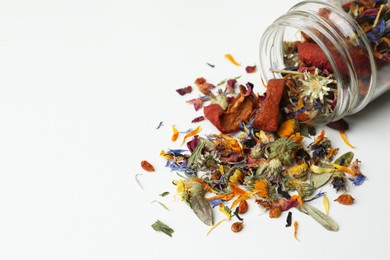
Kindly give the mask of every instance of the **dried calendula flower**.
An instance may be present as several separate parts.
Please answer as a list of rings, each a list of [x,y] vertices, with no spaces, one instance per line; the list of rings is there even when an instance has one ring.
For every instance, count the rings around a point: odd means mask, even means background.
[[[232,231],[236,233],[241,231],[243,228],[243,222],[236,222],[232,224],[231,229]]]
[[[337,199],[333,200],[339,202],[341,204],[345,205],[349,205],[353,204],[354,200],[354,198],[349,194],[345,194],[347,193],[340,195]]]
[[[147,161],[146,160],[142,160],[144,161],[141,161],[141,167],[146,171],[151,172],[155,171],[154,166]]]
[[[282,137],[288,137],[294,134],[297,128],[297,124],[295,119],[289,119],[281,123],[277,132],[278,135]]]

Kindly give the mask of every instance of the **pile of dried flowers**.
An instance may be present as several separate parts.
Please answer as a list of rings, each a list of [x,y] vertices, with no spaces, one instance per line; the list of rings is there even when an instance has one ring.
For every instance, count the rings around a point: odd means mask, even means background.
[[[194,106],[196,111],[203,109],[204,114],[193,119],[192,124],[206,119],[220,131],[202,136],[200,126],[186,134],[182,142],[188,148],[162,150],[160,154],[166,161],[166,166],[179,176],[173,183],[182,199],[205,224],[212,226],[210,231],[223,222],[238,218],[231,226],[232,232],[239,232],[245,226],[241,215],[248,211],[250,198],[254,198],[258,206],[267,210],[270,218],[278,218],[287,210],[287,226],[292,226],[292,208],[309,215],[328,230],[336,232],[339,228],[337,224],[328,214],[330,200],[321,188],[328,184],[341,194],[333,201],[347,205],[352,204],[355,200],[348,192],[350,185],[360,186],[366,178],[360,170],[360,160],[354,158],[353,151],[338,155],[339,149],[333,146],[323,130],[318,134],[311,120],[319,114],[332,113],[337,101],[337,83],[332,73],[332,68],[319,47],[304,35],[305,42],[284,42],[285,63],[292,65],[296,69],[286,68],[279,71],[285,78],[269,80],[266,85],[266,92],[260,95],[254,91],[254,85],[248,81],[245,85],[238,83],[239,77],[226,80],[214,85],[201,76],[193,82],[203,96],[186,101]],[[372,44],[376,59],[385,62],[389,62],[389,4],[382,1],[351,1],[343,6],[344,10],[352,14],[365,31]],[[327,124],[332,128],[337,129],[348,146],[353,147],[344,135],[349,125],[343,120]],[[152,227],[156,230],[167,232],[171,237],[173,230],[158,220]],[[182,96],[194,91],[192,85],[175,90]],[[314,207],[310,201],[322,198],[324,211]],[[216,224],[214,216],[218,211],[227,216]],[[172,125],[172,142],[178,139],[179,131]],[[241,66],[230,54],[225,54],[226,58],[235,65]],[[256,66],[247,66],[245,70],[248,74],[256,72]],[[319,14],[325,16],[329,14],[328,10],[320,10]],[[294,238],[299,223],[294,221]],[[216,66],[208,64],[212,69]]]
[[[186,143],[187,149],[171,149],[161,151],[161,156],[166,159],[166,166],[181,177],[174,182],[182,199],[206,225],[214,225],[215,208],[227,216],[223,221],[237,217],[238,221],[232,224],[232,229],[235,233],[243,228],[242,215],[248,208],[248,200],[253,196],[257,204],[268,210],[271,218],[279,217],[283,211],[288,211],[293,207],[311,216],[328,230],[337,231],[339,227],[327,214],[312,206],[309,202],[322,197],[326,206],[329,202],[326,193],[319,189],[329,182],[336,191],[347,192],[349,183],[360,185],[365,179],[359,168],[360,160],[353,161],[354,153],[348,152],[334,160],[339,148],[333,147],[324,130],[312,140],[315,135],[315,128],[294,118],[289,118],[281,112],[279,104],[286,85],[286,80],[270,80],[264,97],[254,94],[252,84],[240,85],[238,94],[233,94],[237,83],[235,79],[233,83],[225,83],[225,90],[218,89],[216,95],[208,93],[210,100],[217,100],[226,106],[223,107],[216,102],[204,107],[205,115],[221,132],[204,136],[198,135],[199,127],[193,131],[189,132],[185,138],[192,135],[192,139]],[[352,204],[353,198],[348,194],[343,194],[336,200],[343,204]],[[174,141],[177,137],[177,130],[173,130]],[[305,74],[309,78],[318,74]],[[261,128],[254,127],[256,122]],[[312,141],[305,145],[307,139]],[[291,212],[288,216],[291,222]]]

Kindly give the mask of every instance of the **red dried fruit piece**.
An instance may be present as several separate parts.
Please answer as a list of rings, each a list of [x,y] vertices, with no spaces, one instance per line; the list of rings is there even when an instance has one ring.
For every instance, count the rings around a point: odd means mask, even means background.
[[[208,106],[204,107],[204,114],[207,119],[221,132],[225,134],[236,132],[240,129],[240,122],[247,122],[250,118],[253,113],[258,106],[256,98],[252,92],[249,95],[246,88],[241,85],[240,88],[240,93],[234,98],[233,102],[229,104],[226,110],[223,110],[220,105],[216,104],[212,104]]]
[[[266,93],[266,97],[262,103],[261,107],[256,113],[255,118],[253,122],[253,128],[260,129],[267,132],[273,132],[277,131],[278,127],[279,108],[279,104],[282,97],[284,91],[285,81],[284,79],[272,79],[268,81]]]
[[[304,43],[300,42],[296,42],[296,44],[298,52],[298,59],[302,61],[306,66],[313,66],[326,69],[330,71],[333,71],[332,67],[325,54],[322,50],[317,44],[313,43],[306,42]]]
[[[152,164],[151,165],[148,161],[144,160],[142,161],[141,162],[141,167],[146,171],[151,172],[155,171],[155,170]]]
[[[296,42],[298,53],[298,59],[306,66],[314,66],[321,69],[325,69],[333,73],[333,69],[327,57],[321,48],[317,44],[308,42]],[[356,68],[356,72],[359,77],[366,77],[370,75],[370,66],[368,57],[362,52],[357,50],[351,43],[350,45],[349,52],[352,60]],[[327,47],[329,51],[334,58],[335,64],[340,72],[345,75],[349,75],[349,70],[343,57],[338,50],[329,44]]]

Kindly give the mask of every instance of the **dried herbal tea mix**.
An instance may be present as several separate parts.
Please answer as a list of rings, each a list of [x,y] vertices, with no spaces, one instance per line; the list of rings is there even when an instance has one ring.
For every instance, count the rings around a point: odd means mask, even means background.
[[[339,156],[339,149],[333,146],[331,140],[326,137],[325,129],[317,134],[315,127],[292,116],[283,109],[288,101],[290,79],[275,79],[268,81],[264,95],[256,94],[253,83],[239,84],[237,79],[226,81],[217,87],[203,79],[194,81],[200,91],[208,89],[201,106],[197,110],[203,107],[204,117],[217,129],[216,133],[200,134],[200,126],[186,133],[182,142],[187,148],[162,150],[160,154],[166,161],[166,166],[179,177],[173,181],[181,198],[204,224],[215,227],[225,221],[235,220],[230,227],[233,232],[240,232],[244,226],[242,215],[246,213],[249,207],[257,207],[267,210],[270,218],[278,218],[286,211],[290,211],[287,217],[287,227],[292,225],[291,209],[295,208],[299,211],[309,215],[328,230],[337,231],[339,225],[328,215],[329,201],[322,187],[327,184],[334,188],[334,192],[345,192],[336,201],[343,204],[351,204],[352,196],[348,194],[349,186],[362,184],[365,178],[360,169],[360,161],[356,159],[351,151]],[[309,203],[321,197],[323,201],[325,210],[317,209]],[[173,126],[172,140],[177,141],[179,131]],[[314,74],[304,73],[304,77],[317,79],[318,73],[314,70]],[[218,212],[226,217],[215,224],[215,216]],[[326,87],[330,79],[325,80],[319,79],[319,83]],[[255,205],[249,205],[249,201],[256,201]],[[294,222],[295,231],[298,224]],[[317,95],[318,100],[323,96]]]
[[[200,134],[202,130],[199,126],[186,132],[180,146],[185,144],[187,149],[163,149],[160,154],[165,160],[170,171],[178,176],[173,182],[181,198],[204,224],[211,226],[210,231],[225,221],[232,221],[230,227],[233,232],[239,232],[244,228],[243,215],[251,208],[259,208],[267,211],[270,218],[286,217],[286,227],[294,226],[294,237],[297,238],[298,222],[292,218],[292,209],[310,216],[327,230],[335,231],[339,229],[338,224],[328,215],[330,203],[353,204],[355,198],[349,193],[352,186],[359,186],[367,179],[360,169],[360,160],[356,159],[352,151],[339,155],[339,148],[333,146],[324,129],[318,129],[312,125],[312,119],[319,115],[332,113],[337,102],[337,82],[331,66],[319,46],[303,33],[303,40],[298,42],[285,42],[283,50],[286,67],[274,72],[282,73],[283,78],[270,80],[264,84],[266,88],[265,93],[259,93],[252,82],[240,83],[240,77],[232,77],[214,85],[201,76],[194,81],[195,87],[189,86],[175,90],[182,96],[196,89],[202,94],[198,98],[187,100],[199,114],[203,108],[203,114],[192,119],[192,124],[207,120],[216,128],[215,133]],[[390,5],[385,1],[351,1],[342,8],[353,16],[366,33],[371,42],[378,64],[389,62],[389,33]],[[346,138],[345,132],[349,127],[345,120],[328,123],[329,127],[340,131],[341,137],[348,146],[353,148]],[[181,132],[173,125],[171,141],[176,142]],[[234,65],[241,66],[230,53],[224,56]],[[321,198],[324,208],[320,209],[310,203]],[[256,65],[245,67],[245,73],[256,73]],[[333,196],[325,193],[323,189],[326,184],[334,192]],[[325,16],[329,15],[329,10],[319,10],[319,15]],[[216,214],[225,217],[217,222]],[[364,59],[356,53],[357,57],[364,63]],[[364,71],[359,71],[364,81]]]

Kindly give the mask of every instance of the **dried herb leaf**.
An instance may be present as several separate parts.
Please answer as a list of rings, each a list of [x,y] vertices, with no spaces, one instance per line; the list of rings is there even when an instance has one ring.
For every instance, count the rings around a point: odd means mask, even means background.
[[[342,155],[337,159],[336,159],[334,163],[338,165],[344,166],[349,165],[352,161],[354,157],[354,153],[352,152],[347,152]]]
[[[170,194],[168,193],[170,192],[164,192],[160,194],[159,195],[159,196],[164,197]]]
[[[188,167],[190,167],[194,165],[199,159],[202,154],[203,148],[205,147],[205,143],[201,141],[201,142],[198,143],[195,149],[192,153],[188,159],[187,164]]]
[[[307,213],[309,215],[315,220],[323,226],[328,230],[333,231],[338,231],[339,228],[336,222],[331,218],[313,206],[309,204],[306,203],[301,206],[297,208],[303,208],[303,212]]]
[[[310,181],[313,187],[316,189],[322,186],[328,182],[331,178],[333,174],[333,172],[325,172],[321,174],[311,174],[310,177]]]
[[[162,222],[159,220],[158,220],[153,224],[151,225],[154,230],[157,231],[162,232],[171,237],[172,237],[172,233],[175,231],[167,225]]]
[[[201,195],[196,195],[198,196],[192,196],[190,200],[190,203],[193,210],[200,220],[207,225],[212,226],[213,224],[213,214],[212,209],[208,201]]]
[[[154,203],[155,202],[161,205],[164,209],[169,210],[169,208],[164,204],[156,200],[155,200],[150,203]]]

